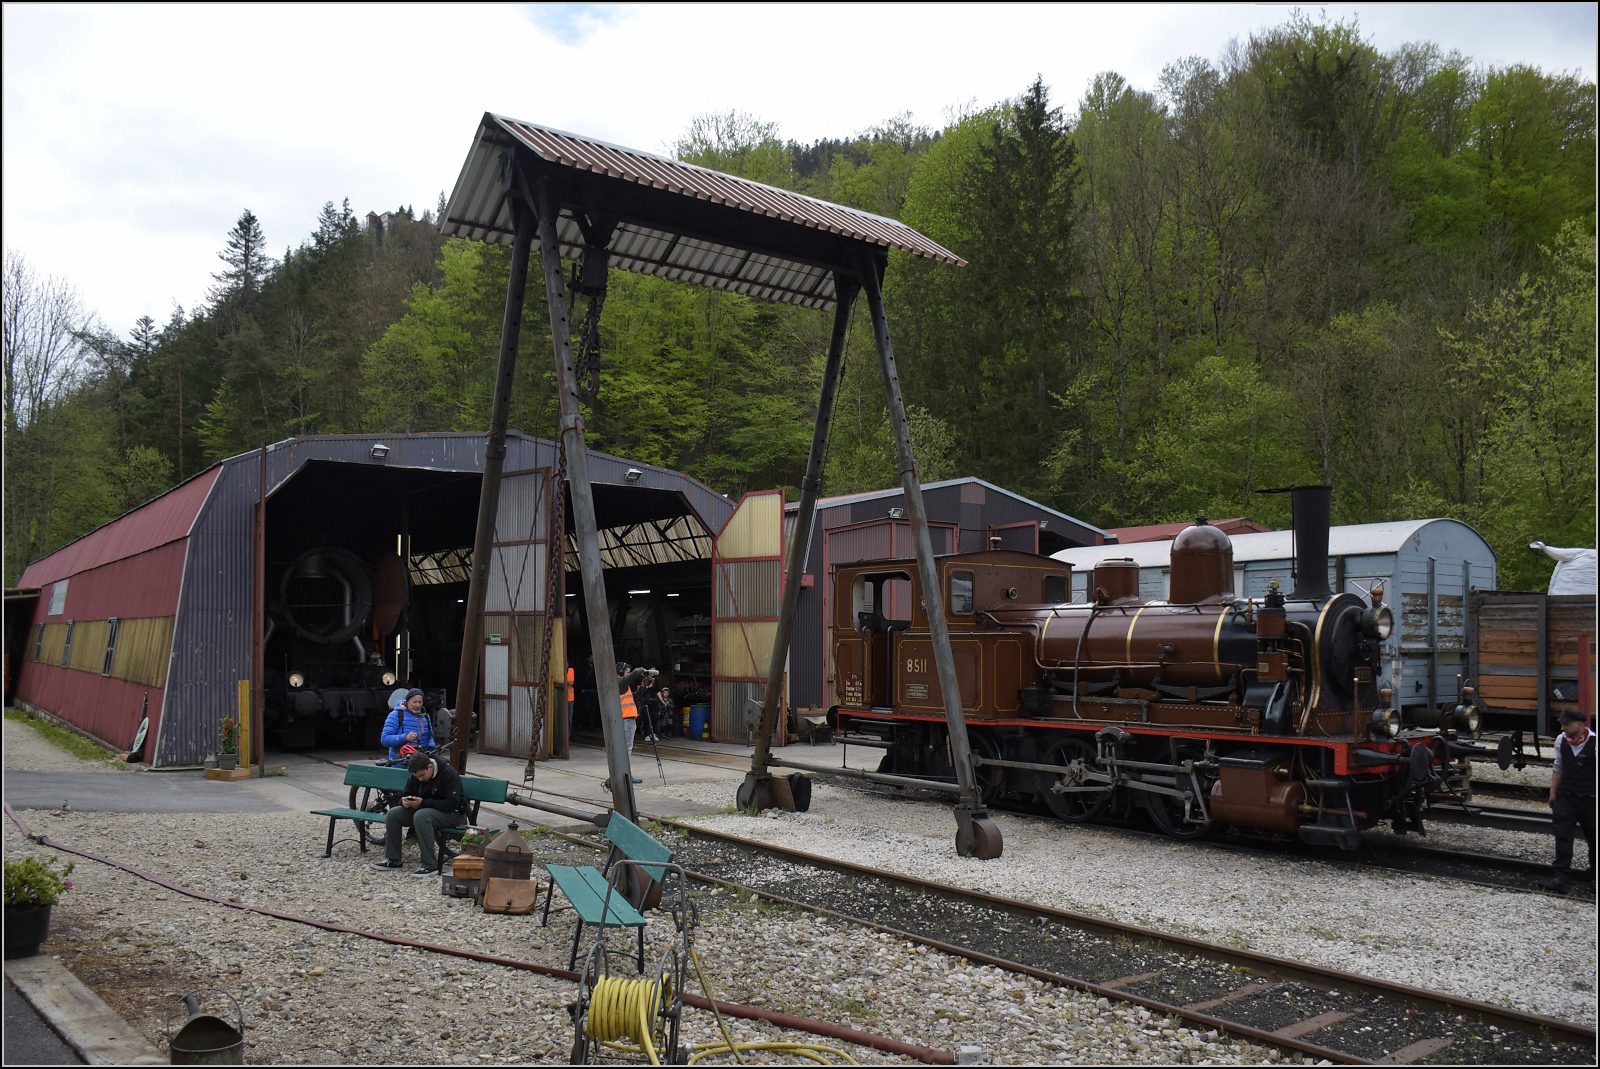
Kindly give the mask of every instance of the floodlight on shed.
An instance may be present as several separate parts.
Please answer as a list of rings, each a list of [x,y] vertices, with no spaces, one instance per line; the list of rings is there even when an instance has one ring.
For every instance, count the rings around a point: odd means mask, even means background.
[[[381,460],[385,459],[390,451],[390,447],[382,443],[376,443],[371,447],[370,456],[376,460]]]
[[[631,483],[635,483],[641,478],[643,473],[641,469],[635,468],[628,468],[625,474],[626,480]]]
[[[900,519],[904,517],[904,508],[894,507],[888,510],[888,514],[891,519]]]

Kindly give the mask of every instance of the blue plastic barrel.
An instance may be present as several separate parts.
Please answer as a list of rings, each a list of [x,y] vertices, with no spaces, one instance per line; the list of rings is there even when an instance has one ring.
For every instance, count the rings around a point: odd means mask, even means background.
[[[709,737],[711,706],[707,704],[699,704],[690,706],[689,715],[689,737],[696,739],[705,739]]]

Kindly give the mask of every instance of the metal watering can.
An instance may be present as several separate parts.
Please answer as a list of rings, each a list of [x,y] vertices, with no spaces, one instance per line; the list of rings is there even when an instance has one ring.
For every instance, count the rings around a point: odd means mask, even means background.
[[[239,1004],[231,995],[227,995],[238,1017],[237,1028],[215,1016],[201,1013],[194,992],[179,997],[190,1015],[175,1035],[172,1031],[172,1019],[170,1013],[165,1024],[171,1065],[244,1065],[244,1021]]]

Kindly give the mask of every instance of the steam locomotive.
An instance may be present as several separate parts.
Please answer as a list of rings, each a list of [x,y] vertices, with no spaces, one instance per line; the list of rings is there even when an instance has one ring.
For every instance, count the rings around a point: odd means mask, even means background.
[[[1468,758],[1485,750],[1460,740],[1476,732],[1477,712],[1468,701],[1439,727],[1403,730],[1392,687],[1381,675],[1380,644],[1394,626],[1380,586],[1367,598],[1329,590],[1327,562],[1331,488],[1293,487],[1296,565],[1293,590],[1250,600],[1234,594],[1231,542],[1202,515],[1172,543],[1170,600],[1143,601],[1134,563],[1109,557],[1094,568],[1090,601],[1067,603],[1063,563],[1025,553],[994,551],[942,556],[936,561],[977,779],[986,804],[1032,799],[1066,822],[1085,822],[1143,807],[1157,827],[1176,838],[1198,837],[1217,825],[1356,850],[1362,830],[1389,820],[1397,831],[1420,831],[1429,800],[1465,801],[1470,781]],[[834,662],[838,704],[829,714],[842,738],[885,749],[879,772],[952,781],[955,776],[916,562],[881,560],[841,565],[834,578]]]
[[[396,633],[405,634],[408,589],[399,555],[386,553],[371,566],[348,548],[320,545],[276,567],[265,628],[264,727],[272,744],[288,750],[331,744],[375,748],[396,688],[405,684],[405,649],[389,641]],[[439,725],[448,720],[445,689],[425,690],[425,703]]]

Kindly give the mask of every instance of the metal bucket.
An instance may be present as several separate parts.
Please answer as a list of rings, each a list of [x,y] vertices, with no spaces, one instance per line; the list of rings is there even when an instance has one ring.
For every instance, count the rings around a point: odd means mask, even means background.
[[[180,996],[190,1016],[174,1036],[171,1030],[171,1017],[167,1019],[166,1026],[171,1065],[244,1065],[244,1025],[242,1011],[231,995],[227,996],[234,1006],[238,1019],[237,1029],[214,1015],[201,1014],[194,992]]]

